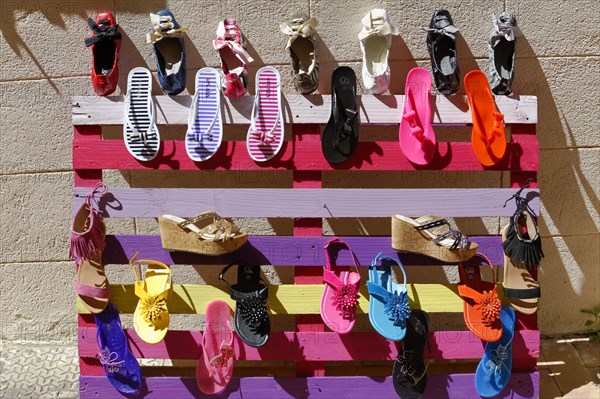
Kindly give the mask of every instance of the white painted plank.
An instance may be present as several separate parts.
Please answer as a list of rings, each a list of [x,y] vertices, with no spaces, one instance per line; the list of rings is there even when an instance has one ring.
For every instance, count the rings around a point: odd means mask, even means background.
[[[123,97],[74,97],[72,104],[72,124],[77,125],[116,125],[123,124],[124,109]],[[329,120],[331,95],[315,95],[305,96],[292,94],[283,97],[284,123],[297,123],[304,124],[313,123],[324,124]],[[400,124],[404,95],[385,95],[381,96],[366,95],[357,97],[361,108],[360,118],[362,124]],[[466,96],[433,96],[431,100],[433,105],[433,124],[467,124],[472,122]],[[505,116],[505,123],[537,124],[537,96],[521,96],[515,97],[497,96],[495,101],[499,109]],[[157,112],[157,123],[175,125],[187,124],[188,110],[191,103],[191,96],[162,96],[154,96]],[[222,112],[225,124],[249,124],[254,96],[245,96],[235,101],[224,96]]]
[[[120,188],[109,190],[116,200],[109,203],[106,210],[111,217],[156,217],[164,213],[190,217],[211,208],[224,217],[303,217],[316,218],[339,217],[387,217],[397,213],[409,216],[420,216],[426,214],[434,214],[447,217],[511,216],[514,212],[514,200],[504,207],[504,202],[514,194],[514,189],[489,188],[485,189],[273,189],[200,189],[175,188]],[[74,209],[78,209],[89,189],[85,188],[75,188]],[[530,206],[537,212],[539,208],[539,190],[526,190],[527,195],[531,198]]]

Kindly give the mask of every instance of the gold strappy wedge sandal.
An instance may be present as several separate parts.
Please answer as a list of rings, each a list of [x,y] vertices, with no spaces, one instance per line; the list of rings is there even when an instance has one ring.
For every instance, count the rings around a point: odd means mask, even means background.
[[[221,217],[213,211],[207,211],[192,218],[186,219],[171,215],[163,215],[159,217],[159,223],[161,239],[163,248],[170,251],[181,251],[213,256],[221,255],[233,252],[237,250],[246,243],[248,237],[247,233],[242,233],[237,226]]]

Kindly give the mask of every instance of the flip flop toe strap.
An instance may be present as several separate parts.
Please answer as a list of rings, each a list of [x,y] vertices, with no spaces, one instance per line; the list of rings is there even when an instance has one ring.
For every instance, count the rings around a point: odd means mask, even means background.
[[[415,137],[419,142],[423,143],[425,140],[425,136],[424,136],[422,127],[418,125],[418,121],[417,120],[415,111],[411,110],[403,114],[403,118],[409,123],[410,127],[410,132],[411,136]]]
[[[247,293],[237,290],[237,284],[230,286],[230,297],[237,302],[237,310],[240,316],[250,327],[257,328],[267,321],[269,320],[268,311],[268,307],[266,303],[268,296],[268,287],[265,285],[258,291]]]
[[[501,373],[503,369],[509,373],[511,372],[511,369],[507,366],[505,362],[511,357],[512,353],[512,342],[507,345],[500,345],[495,349],[490,350],[489,355],[490,356],[486,363],[485,363],[491,373],[497,374]]]
[[[492,144],[495,140],[504,138],[505,140],[505,135],[503,127],[504,114],[493,111],[494,122],[488,134],[483,136],[484,140],[489,144]]]

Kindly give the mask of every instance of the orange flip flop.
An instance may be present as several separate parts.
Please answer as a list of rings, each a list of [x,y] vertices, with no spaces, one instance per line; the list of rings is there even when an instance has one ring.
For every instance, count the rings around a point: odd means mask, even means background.
[[[476,70],[465,75],[464,82],[466,92],[470,106],[473,126],[472,131],[472,145],[479,162],[485,166],[492,166],[501,161],[505,154],[507,145],[506,135],[503,123],[504,115],[498,111],[487,78],[483,72]]]
[[[464,318],[466,326],[471,332],[484,341],[493,342],[498,341],[502,335],[502,327],[500,319],[500,314],[502,307],[497,291],[495,273],[490,260],[482,254],[476,254],[481,258],[486,260],[492,270],[493,282],[482,281],[479,266],[471,266],[459,265],[459,272],[461,281],[458,285],[458,289],[459,295],[464,299]]]

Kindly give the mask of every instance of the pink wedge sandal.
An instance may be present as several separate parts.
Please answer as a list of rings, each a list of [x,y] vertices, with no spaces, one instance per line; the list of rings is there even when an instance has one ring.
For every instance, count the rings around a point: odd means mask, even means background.
[[[429,72],[423,68],[413,68],[408,74],[406,83],[404,108],[399,132],[400,144],[403,152],[410,162],[420,165],[428,164],[434,156],[436,147],[436,139],[434,131],[431,125],[432,117],[432,113],[430,103],[430,92],[432,84]]]
[[[334,238],[326,243],[325,247],[326,261],[326,265],[323,271],[323,278],[326,283],[320,306],[320,311],[323,321],[331,330],[340,334],[345,334],[351,331],[355,324],[356,312],[356,307],[358,303],[360,282],[361,279],[358,267],[359,263],[354,253],[347,244],[338,238]],[[329,254],[330,246],[336,244],[347,248],[352,256],[356,272],[334,270]]]
[[[233,347],[233,334],[231,326],[231,309],[226,302],[219,300],[213,300],[206,306],[205,316],[206,328],[203,334],[203,346],[202,355],[198,361],[196,369],[196,379],[197,385],[201,392],[208,395],[216,394],[224,390],[230,382],[233,371],[233,363],[235,355]]]

